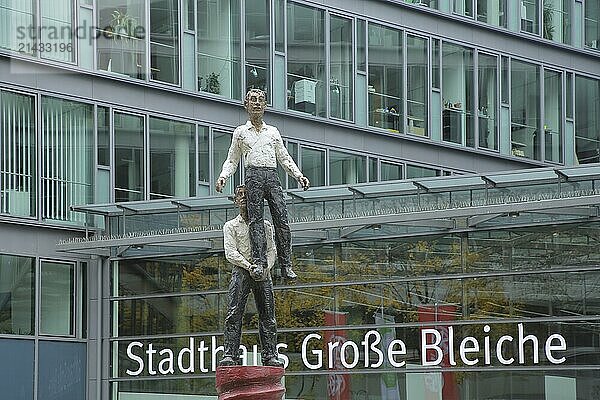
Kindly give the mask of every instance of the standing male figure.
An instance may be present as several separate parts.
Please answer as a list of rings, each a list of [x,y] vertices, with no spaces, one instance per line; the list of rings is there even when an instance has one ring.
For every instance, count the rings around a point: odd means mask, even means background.
[[[244,186],[238,186],[235,191],[235,201],[240,210],[240,214],[235,218],[225,223],[223,230],[225,255],[228,261],[234,265],[228,295],[228,311],[225,321],[224,344],[224,356],[218,365],[226,366],[239,364],[239,350],[241,335],[242,321],[249,293],[253,292],[259,316],[259,335],[261,344],[262,358],[263,365],[282,367],[282,362],[278,359],[274,305],[273,287],[270,272],[276,257],[276,251],[273,236],[273,228],[270,222],[264,219],[263,224],[266,233],[267,251],[267,268],[263,269],[253,264],[249,260],[251,254],[248,227],[248,214],[246,196],[247,192]]]
[[[288,222],[286,206],[276,167],[278,161],[287,173],[296,179],[306,191],[311,183],[301,172],[285,147],[278,129],[263,122],[263,118],[266,106],[266,93],[259,89],[250,89],[246,95],[244,104],[249,116],[249,121],[235,129],[228,155],[216,184],[216,191],[221,192],[228,178],[236,171],[240,158],[244,156],[246,194],[247,198],[250,236],[252,246],[252,263],[259,268],[266,268],[266,244],[263,220],[264,216],[264,198],[268,202],[274,225],[277,255],[283,279],[293,279],[297,277],[291,266],[291,234]]]

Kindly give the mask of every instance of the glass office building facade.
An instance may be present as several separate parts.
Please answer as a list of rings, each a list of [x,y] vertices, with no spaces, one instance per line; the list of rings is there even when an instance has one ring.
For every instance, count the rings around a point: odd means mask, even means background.
[[[215,399],[212,347],[221,343],[230,267],[224,259],[219,227],[236,213],[231,201],[213,190],[235,127],[246,120],[242,97],[248,88],[263,88],[268,94],[267,122],[279,128],[288,150],[313,187],[305,193],[280,169],[280,179],[288,197],[294,235],[294,260],[302,279],[295,285],[275,285],[280,342],[289,364],[285,382],[289,399],[597,399],[599,383],[598,322],[598,186],[600,151],[600,8],[594,0],[424,0],[321,2],[294,0],[108,0],[0,1],[0,354],[11,361],[0,366],[0,385],[10,399],[145,400],[162,393],[164,399]],[[455,337],[456,366],[449,361],[449,346],[439,366],[423,367],[422,333],[429,328]],[[377,352],[364,352],[360,342],[372,330],[384,341],[404,340],[406,353],[376,366]],[[254,306],[249,304],[244,323],[249,364],[254,363],[253,346],[258,341]],[[177,359],[192,339],[207,344],[206,358]],[[568,349],[548,353],[544,346],[551,335],[562,335]],[[482,346],[463,359],[460,348],[463,337],[472,337]],[[326,343],[334,336],[347,351],[328,357]],[[241,165],[225,187],[226,196],[245,178]],[[493,349],[506,336],[514,337],[488,358],[482,350],[487,337]],[[519,354],[519,335],[533,335]],[[139,364],[131,355],[143,357],[145,365],[136,375]],[[318,364],[319,350],[324,351],[322,368],[309,368]]]

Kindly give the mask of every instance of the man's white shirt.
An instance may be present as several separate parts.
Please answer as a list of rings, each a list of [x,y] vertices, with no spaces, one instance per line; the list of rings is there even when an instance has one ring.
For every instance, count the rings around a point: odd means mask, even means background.
[[[234,131],[230,148],[219,177],[226,179],[236,171],[240,158],[244,156],[244,166],[247,168],[252,166],[257,167],[265,167],[276,168],[278,161],[286,172],[297,180],[303,176],[301,172],[285,147],[278,129],[263,122],[261,129],[258,132],[249,120],[246,124],[238,126]]]
[[[223,228],[225,256],[227,260],[233,264],[249,271],[252,264],[252,258],[250,238],[248,225],[244,220],[240,214],[237,217],[226,222]],[[276,248],[274,238],[274,231],[271,222],[264,220],[266,239],[267,237],[267,257],[268,269],[271,270],[275,262],[276,256]]]

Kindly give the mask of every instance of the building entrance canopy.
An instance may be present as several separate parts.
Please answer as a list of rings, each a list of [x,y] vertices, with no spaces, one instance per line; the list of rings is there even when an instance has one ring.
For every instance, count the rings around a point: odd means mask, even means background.
[[[565,225],[598,220],[600,201],[600,165],[588,165],[568,168],[543,168],[506,172],[452,176],[315,188],[308,191],[294,190],[286,192],[294,244],[347,241],[384,238],[410,237],[480,230],[526,227],[540,225]],[[237,209],[229,197],[203,197],[94,205],[74,206],[73,210],[87,214],[87,221],[97,221],[93,236],[58,243],[58,249],[62,251],[90,254],[114,258],[127,258],[190,255],[222,251],[222,224],[237,215]]]

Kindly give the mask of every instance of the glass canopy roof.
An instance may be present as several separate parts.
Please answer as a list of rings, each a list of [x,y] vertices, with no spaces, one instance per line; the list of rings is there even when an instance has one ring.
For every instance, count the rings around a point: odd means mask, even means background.
[[[290,189],[286,195],[294,243],[360,240],[429,234],[444,234],[468,230],[486,230],[507,227],[573,223],[597,220],[600,201],[600,165],[594,164],[567,168],[544,168],[495,173],[489,173],[311,188],[307,191]],[[222,224],[238,214],[230,196],[202,197],[77,206],[72,210],[103,217],[103,225],[92,229],[94,235],[84,239],[77,239],[59,244],[59,250],[88,253],[116,257],[138,257],[141,247],[160,251],[141,254],[163,255],[168,247],[168,255],[222,250]]]

